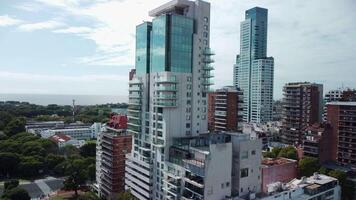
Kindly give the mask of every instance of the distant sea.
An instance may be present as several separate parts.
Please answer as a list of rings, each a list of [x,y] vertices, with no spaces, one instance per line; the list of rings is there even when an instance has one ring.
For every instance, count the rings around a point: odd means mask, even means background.
[[[111,103],[127,103],[129,97],[123,96],[101,95],[65,95],[43,94],[0,94],[0,101],[15,101],[28,102],[33,104],[44,105],[52,104],[63,105],[72,105],[72,100],[75,99],[76,105],[91,105]]]

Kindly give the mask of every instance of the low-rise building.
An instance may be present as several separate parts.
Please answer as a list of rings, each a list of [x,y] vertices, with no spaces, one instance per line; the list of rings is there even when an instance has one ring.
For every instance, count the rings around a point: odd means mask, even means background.
[[[271,159],[270,158],[262,160],[262,192],[267,194],[268,193],[268,189],[267,185],[277,182],[286,183],[297,177],[298,169],[298,164],[296,160],[289,159],[285,158],[281,158]]]
[[[101,128],[101,123],[94,123],[93,125],[89,125],[83,126],[82,125],[78,126],[66,126],[62,128],[58,128],[46,130],[40,132],[41,137],[46,138],[48,138],[54,135],[59,134],[64,134],[69,136],[74,139],[81,140],[85,140],[92,139],[96,138]]]
[[[85,141],[83,140],[72,139],[70,136],[63,134],[58,133],[48,138],[50,140],[56,143],[59,148],[61,148],[67,145],[72,145],[78,148],[79,148],[85,144]]]
[[[294,179],[286,184],[283,184],[280,182],[273,183],[268,185],[268,194],[266,195],[258,196],[254,199],[259,200],[315,200],[319,199],[336,200],[341,200],[341,189],[337,179],[335,178],[320,174],[315,173],[313,176],[307,178],[303,177],[300,179]]]

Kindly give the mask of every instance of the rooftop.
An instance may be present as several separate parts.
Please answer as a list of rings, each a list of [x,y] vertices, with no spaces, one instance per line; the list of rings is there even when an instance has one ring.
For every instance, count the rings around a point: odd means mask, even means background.
[[[327,105],[336,105],[351,106],[356,106],[356,102],[345,102],[340,101],[336,102],[328,102]]]
[[[295,160],[284,158],[274,158],[276,159],[270,158],[266,158],[268,159],[263,159],[262,161],[262,165],[267,166],[273,166],[282,165],[290,163],[294,163],[298,162]]]
[[[49,137],[50,140],[56,143],[62,142],[66,142],[72,139],[71,138],[71,137],[67,135],[58,133],[59,134],[52,135],[54,136]]]
[[[154,17],[156,17],[174,10],[176,9],[188,7],[194,3],[193,1],[185,0],[172,0],[150,11],[149,12],[149,16]]]

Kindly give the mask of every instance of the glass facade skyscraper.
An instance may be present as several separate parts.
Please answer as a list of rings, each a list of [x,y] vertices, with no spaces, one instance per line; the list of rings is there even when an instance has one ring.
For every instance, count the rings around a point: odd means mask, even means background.
[[[272,120],[273,83],[274,75],[274,59],[271,57],[267,57],[267,32],[268,10],[263,8],[256,7],[245,11],[245,21],[241,22],[240,39],[240,54],[236,58],[236,63],[234,66],[234,85],[238,87],[243,91],[244,97],[244,105],[243,107],[244,111],[243,120],[246,122],[250,122],[263,123]]]
[[[209,47],[210,25],[210,4],[201,0],[192,1],[186,0],[173,0],[149,12],[149,16],[153,17],[152,22],[144,22],[136,27],[136,73],[129,83],[128,131],[133,135],[132,151],[126,162],[125,186],[137,199],[183,199],[183,195],[189,196],[196,195],[202,200],[207,192],[202,189],[189,185],[195,192],[185,188],[184,178],[187,171],[182,163],[183,155],[171,150],[176,139],[196,137],[203,133],[208,133],[207,120],[207,93],[212,82],[212,52]],[[229,177],[220,176],[221,181],[225,182]],[[216,199],[215,195],[222,195],[216,192],[210,199]],[[227,170],[219,167],[219,170]]]

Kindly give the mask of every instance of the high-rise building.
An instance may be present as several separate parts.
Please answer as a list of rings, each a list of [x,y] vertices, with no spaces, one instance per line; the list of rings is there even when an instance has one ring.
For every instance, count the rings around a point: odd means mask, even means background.
[[[289,83],[284,86],[283,90],[284,94],[283,103],[282,135],[281,139],[283,143],[290,144],[302,144],[305,129],[315,123],[321,122],[323,105],[322,103],[323,91],[323,86],[319,84],[304,82],[299,82],[295,83]]]
[[[243,95],[241,91],[233,86],[227,86],[220,89],[218,89],[213,93],[209,93],[209,98],[208,105],[209,103],[208,116],[211,117],[209,124],[213,126],[212,130],[219,131],[227,131],[242,132],[242,117],[243,113],[242,106]]]
[[[208,128],[210,132],[213,132],[215,129],[214,119],[215,117],[215,107],[216,93],[214,92],[209,92],[208,95]]]
[[[271,57],[267,57],[267,21],[268,10],[263,8],[256,7],[246,11],[245,16],[245,21],[241,22],[240,39],[240,55],[237,55],[236,59],[236,63],[234,66],[234,84],[242,90],[244,97],[244,121],[247,122],[264,123],[272,120],[273,87],[274,73],[274,59]]]
[[[207,113],[207,106],[209,87],[212,83],[212,52],[209,47],[210,39],[210,4],[200,0],[193,1],[185,0],[173,0],[149,12],[149,16],[153,17],[152,22],[144,22],[136,27],[136,74],[129,83],[128,131],[134,135],[132,151],[126,162],[126,186],[134,196],[140,199],[162,199],[172,195],[181,195],[182,191],[177,191],[173,194],[168,188],[172,187],[168,182],[167,172],[170,166],[170,147],[173,143],[174,138],[191,137],[208,132]]]
[[[99,135],[97,139],[96,164],[96,183],[94,185],[97,190],[99,196],[109,200],[112,199],[116,199],[117,193],[123,192],[125,188],[125,155],[131,152],[132,139],[132,135],[127,133],[126,129],[116,129],[108,126],[104,127],[102,131]]]
[[[332,135],[335,138],[331,141],[334,143],[330,145],[329,148],[333,149],[333,156],[336,161],[344,165],[348,165],[352,167],[356,167],[356,153],[355,149],[356,133],[356,102],[331,102],[326,104],[327,110],[327,122],[330,123],[332,130]]]
[[[336,149],[335,147],[337,138],[336,138],[335,134],[332,133],[332,130],[330,124],[326,123],[316,123],[311,126],[307,127],[304,134],[303,146],[303,155],[305,156],[318,158],[320,164],[323,164],[329,161],[331,161],[335,160],[334,155],[336,155]]]

